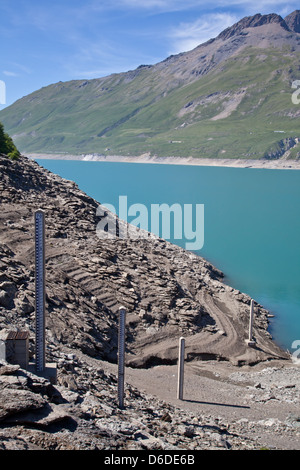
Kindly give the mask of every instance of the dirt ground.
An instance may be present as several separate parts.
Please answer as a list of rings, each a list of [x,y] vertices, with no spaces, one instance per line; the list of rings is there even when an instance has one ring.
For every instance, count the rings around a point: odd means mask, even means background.
[[[126,368],[125,381],[141,390],[181,409],[200,415],[241,426],[245,422],[244,433],[250,437],[266,443],[266,446],[283,448],[287,450],[300,450],[300,410],[299,406],[300,376],[300,367],[290,362],[282,361],[272,361],[254,366],[237,367],[225,361],[196,361],[185,364],[183,400],[177,399],[178,365],[166,366],[158,366],[147,369],[140,369]],[[115,373],[117,372],[117,366],[103,362],[102,366]]]

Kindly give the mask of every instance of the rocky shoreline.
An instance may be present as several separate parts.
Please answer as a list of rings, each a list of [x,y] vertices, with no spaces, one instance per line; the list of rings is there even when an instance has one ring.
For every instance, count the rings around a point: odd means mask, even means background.
[[[145,239],[99,239],[96,235],[98,202],[81,192],[75,184],[50,173],[28,158],[13,162],[0,156],[0,329],[27,329],[30,333],[30,353],[32,358],[34,350],[34,310],[33,221],[34,211],[41,208],[46,214],[46,253],[47,361],[57,363],[59,382],[55,385],[15,366],[3,363],[0,367],[0,448],[5,449],[190,449],[216,449],[298,448],[299,434],[297,407],[299,403],[299,369],[291,360],[290,355],[275,344],[268,332],[268,311],[255,302],[255,349],[246,345],[250,300],[248,296],[225,284],[223,274],[204,259],[156,237]],[[248,378],[229,378],[233,373],[250,374],[248,387],[254,387],[254,397],[262,392],[267,396],[270,385],[255,386],[251,374],[258,369],[279,370],[284,374],[294,374],[295,382],[282,387],[292,396],[286,400],[286,395],[278,391],[264,406],[271,414],[262,419],[251,417],[252,399],[243,397],[238,416],[221,412],[232,409],[232,401],[243,395]],[[116,401],[116,373],[118,322],[118,311],[120,304],[127,308],[126,377],[126,407],[119,411]],[[179,336],[185,336],[187,365],[186,400],[177,402],[173,391],[165,387],[167,376],[170,383],[175,379]],[[203,395],[212,399],[198,397],[193,385],[199,380]],[[272,415],[277,406],[282,411],[279,424]],[[244,419],[244,413],[249,407],[250,415]],[[258,421],[266,421],[254,430]],[[213,376],[217,369],[220,376]]]
[[[97,154],[85,155],[51,154],[42,154],[32,153],[30,154],[26,154],[27,157],[34,160],[46,159],[57,160],[74,160],[89,161],[135,163],[171,164],[180,165],[205,166],[227,167],[236,168],[276,169],[299,170],[300,168],[300,160],[294,160],[284,157],[273,159],[218,159],[187,157],[167,157],[151,156],[147,154],[136,156],[125,156],[101,155]]]

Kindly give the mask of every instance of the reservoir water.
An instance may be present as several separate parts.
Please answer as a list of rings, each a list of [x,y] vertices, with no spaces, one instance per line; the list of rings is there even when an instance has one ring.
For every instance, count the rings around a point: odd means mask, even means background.
[[[135,204],[143,204],[151,211],[151,204],[166,204],[170,206],[176,203],[193,205],[204,204],[204,246],[197,253],[211,262],[224,273],[226,283],[237,289],[248,294],[275,315],[270,324],[270,332],[277,343],[292,352],[296,353],[300,343],[300,170],[278,170],[150,164],[50,160],[38,160],[39,164],[62,177],[76,182],[80,189],[101,203],[108,203],[114,205],[118,213],[119,196],[127,196],[128,206]],[[184,247],[187,241],[174,239],[171,232],[170,241]]]

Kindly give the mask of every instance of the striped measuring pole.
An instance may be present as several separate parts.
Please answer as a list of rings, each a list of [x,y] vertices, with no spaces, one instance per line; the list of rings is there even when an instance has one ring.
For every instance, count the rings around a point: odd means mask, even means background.
[[[39,210],[35,212],[35,284],[36,324],[36,372],[43,372],[45,368],[45,218],[44,211]]]
[[[126,314],[126,309],[123,307],[119,307],[119,321],[118,344],[118,400],[120,409],[124,408],[124,386],[125,364],[125,336]]]

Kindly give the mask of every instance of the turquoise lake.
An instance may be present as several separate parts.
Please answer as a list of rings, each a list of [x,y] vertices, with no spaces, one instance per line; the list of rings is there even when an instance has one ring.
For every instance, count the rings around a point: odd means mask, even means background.
[[[98,201],[114,205],[118,213],[119,196],[127,196],[128,206],[139,203],[145,205],[151,212],[151,204],[193,204],[204,204],[204,246],[197,253],[211,262],[224,273],[226,283],[248,294],[270,311],[275,316],[271,321],[269,330],[276,342],[293,353],[293,342],[300,339],[300,170],[278,170],[171,165],[47,160],[38,160],[39,164],[62,177],[76,182],[79,188]],[[187,240],[175,240],[171,238],[170,241],[184,247]]]

